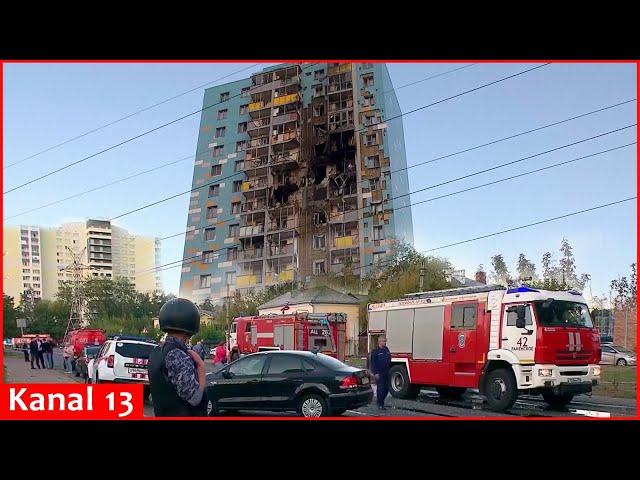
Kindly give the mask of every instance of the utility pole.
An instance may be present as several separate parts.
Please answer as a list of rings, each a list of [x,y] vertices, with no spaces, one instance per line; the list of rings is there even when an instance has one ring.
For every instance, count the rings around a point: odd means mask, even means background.
[[[422,260],[420,271],[419,282],[419,291],[422,292],[424,291],[424,285],[425,265],[425,260]]]
[[[72,296],[71,305],[68,322],[63,341],[65,343],[69,332],[78,328],[88,325],[84,317],[86,301],[82,289],[83,271],[89,268],[82,263],[82,258],[86,249],[86,247],[80,252],[75,252],[70,247],[65,246],[72,256],[72,263],[62,268],[61,271],[72,272]]]

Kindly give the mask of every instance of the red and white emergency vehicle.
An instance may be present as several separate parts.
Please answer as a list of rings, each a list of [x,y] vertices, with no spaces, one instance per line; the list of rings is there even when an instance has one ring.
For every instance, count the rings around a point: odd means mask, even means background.
[[[423,386],[434,386],[442,397],[460,397],[468,388],[477,389],[486,397],[491,409],[507,410],[515,403],[518,392],[541,396],[553,406],[561,406],[570,402],[575,394],[591,392],[600,379],[599,363],[601,355],[599,333],[594,326],[585,300],[580,293],[572,291],[543,291],[523,286],[509,289],[499,286],[479,286],[411,294],[400,300],[368,305],[369,346],[377,344],[377,337],[385,334],[392,357],[392,367],[389,373],[390,393],[398,398],[415,398]]]
[[[106,332],[100,329],[82,328],[80,329],[70,330],[63,341],[63,345],[68,352],[73,352],[73,357],[78,357],[81,355],[83,348],[87,345],[102,345],[106,340]]]
[[[231,361],[236,360],[241,355],[270,350],[298,350],[315,351],[344,360],[346,344],[346,314],[340,313],[317,314],[303,312],[279,315],[266,315],[235,318],[231,325],[229,333],[228,346]]]

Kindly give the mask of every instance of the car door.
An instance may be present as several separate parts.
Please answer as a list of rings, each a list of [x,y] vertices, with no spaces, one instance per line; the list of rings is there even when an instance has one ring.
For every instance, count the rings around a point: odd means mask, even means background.
[[[99,377],[101,372],[106,368],[107,362],[107,353],[112,342],[108,341],[102,347],[100,351],[97,355],[94,361],[93,368],[93,380],[95,381],[97,377]]]
[[[248,410],[261,409],[264,395],[261,383],[262,373],[265,367],[266,356],[262,354],[252,354],[239,360],[226,367],[216,374],[210,393],[217,402],[219,409],[243,409]]]
[[[273,353],[269,355],[269,362],[262,378],[263,391],[265,396],[263,400],[265,409],[281,410],[296,409],[295,400],[296,394],[304,382],[304,372],[301,359],[298,355],[283,353]]]
[[[610,346],[605,345],[601,347],[602,354],[601,355],[601,364],[613,365],[615,362],[616,351]]]
[[[478,372],[476,366],[476,359],[477,355],[476,350],[476,332],[478,313],[478,303],[458,303],[452,304],[451,311],[451,317],[449,333],[449,359],[451,371],[451,379],[452,385],[462,387],[474,387],[477,383]]]

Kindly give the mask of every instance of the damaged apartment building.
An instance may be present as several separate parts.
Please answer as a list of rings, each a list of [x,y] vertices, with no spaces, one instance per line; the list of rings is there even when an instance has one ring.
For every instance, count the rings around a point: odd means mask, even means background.
[[[312,278],[330,274],[360,278],[369,275],[384,259],[394,239],[413,244],[412,224],[403,130],[400,108],[385,64],[305,63],[280,65],[264,69],[248,78],[205,90],[187,224],[179,295],[201,302],[208,298],[214,301],[283,283],[309,284]]]

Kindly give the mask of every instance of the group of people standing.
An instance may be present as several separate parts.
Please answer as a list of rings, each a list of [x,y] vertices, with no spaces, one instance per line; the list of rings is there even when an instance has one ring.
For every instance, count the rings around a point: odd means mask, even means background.
[[[214,350],[213,359],[213,364],[220,367],[224,365],[228,362],[228,351],[225,345],[224,341],[220,341]],[[193,347],[193,349],[201,358],[204,361],[206,357],[206,349],[202,340],[199,340]]]
[[[55,346],[55,342],[50,338],[43,338],[36,336],[29,344],[25,343],[22,344],[21,348],[23,352],[25,362],[30,362],[32,369],[53,369],[54,367],[53,354]]]

